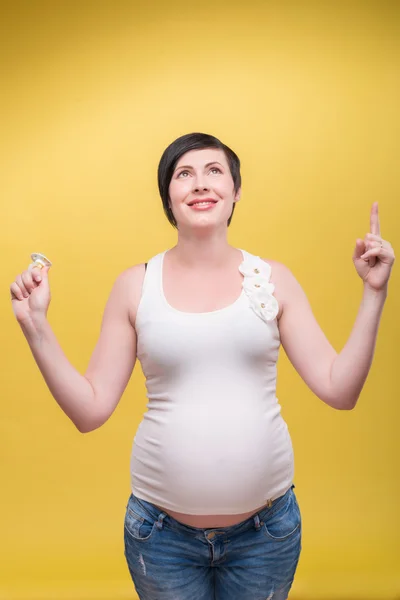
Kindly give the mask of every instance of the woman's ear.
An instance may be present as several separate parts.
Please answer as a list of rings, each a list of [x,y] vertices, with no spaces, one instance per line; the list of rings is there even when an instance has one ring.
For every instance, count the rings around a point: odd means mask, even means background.
[[[235,195],[234,202],[238,202],[240,200],[241,194],[241,188],[239,188],[236,193]]]

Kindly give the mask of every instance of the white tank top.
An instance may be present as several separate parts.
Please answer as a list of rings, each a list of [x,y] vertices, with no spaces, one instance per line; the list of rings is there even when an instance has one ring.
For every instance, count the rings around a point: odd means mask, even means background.
[[[131,490],[137,497],[169,510],[194,515],[223,515],[249,512],[284,494],[292,484],[294,467],[291,439],[276,396],[276,366],[280,344],[277,320],[278,304],[273,294],[274,286],[270,281],[271,267],[260,258],[242,250],[244,260],[238,269],[244,277],[241,295],[234,303],[222,309],[203,313],[182,312],[169,305],[163,293],[162,272],[165,251],[150,259],[144,278],[142,294],[136,317],[137,353],[146,381],[148,408],[135,436],[131,456]]]

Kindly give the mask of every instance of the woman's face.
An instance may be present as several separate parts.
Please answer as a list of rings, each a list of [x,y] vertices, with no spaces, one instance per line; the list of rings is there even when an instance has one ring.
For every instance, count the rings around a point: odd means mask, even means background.
[[[240,189],[235,194],[233,181],[227,160],[223,151],[219,149],[210,148],[206,149],[189,151],[180,157],[172,176],[169,188],[170,204],[179,229],[186,228],[213,228],[223,223],[227,227],[227,222],[232,212],[233,203],[240,199]]]

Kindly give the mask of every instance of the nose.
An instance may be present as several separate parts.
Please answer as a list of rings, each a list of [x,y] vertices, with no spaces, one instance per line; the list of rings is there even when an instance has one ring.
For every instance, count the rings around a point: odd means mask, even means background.
[[[195,192],[204,191],[209,191],[210,188],[204,184],[202,184],[196,183],[193,188],[194,193]]]
[[[193,190],[194,192],[205,191],[209,191],[210,188],[207,185],[202,174],[196,177],[193,183]]]

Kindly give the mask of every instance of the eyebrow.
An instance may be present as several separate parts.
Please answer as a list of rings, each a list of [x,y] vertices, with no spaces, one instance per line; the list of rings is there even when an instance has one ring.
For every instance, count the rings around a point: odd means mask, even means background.
[[[208,163],[205,165],[205,168],[210,166],[214,164],[218,164],[222,167],[223,165],[217,161],[213,161]],[[180,165],[176,170],[183,168],[194,168],[190,165]]]

